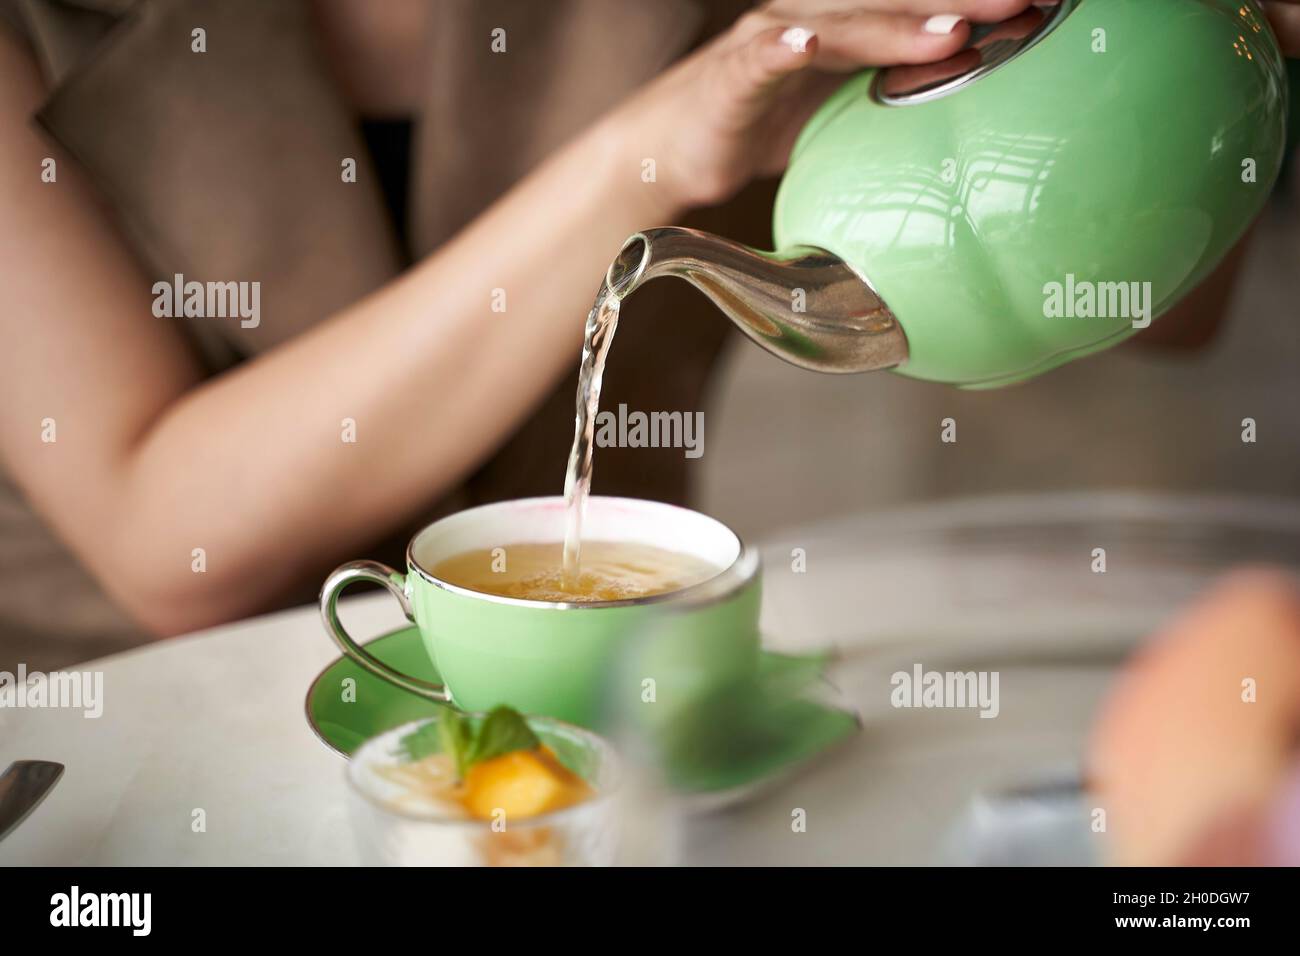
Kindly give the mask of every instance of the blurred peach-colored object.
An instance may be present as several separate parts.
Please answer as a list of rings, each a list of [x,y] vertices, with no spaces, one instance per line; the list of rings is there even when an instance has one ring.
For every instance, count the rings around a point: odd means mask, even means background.
[[[1300,585],[1287,573],[1266,568],[1234,572],[1171,624],[1128,666],[1108,699],[1093,734],[1089,755],[1089,783],[1107,814],[1112,862],[1125,865],[1235,865],[1273,862],[1266,824],[1291,764],[1300,721]]]

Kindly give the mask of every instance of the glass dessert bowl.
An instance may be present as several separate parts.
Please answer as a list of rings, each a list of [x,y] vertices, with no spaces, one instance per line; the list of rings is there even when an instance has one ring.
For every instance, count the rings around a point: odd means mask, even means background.
[[[548,717],[523,717],[504,707],[485,714],[463,714],[447,707],[436,716],[402,725],[370,739],[353,756],[346,769],[351,792],[350,810],[362,861],[371,865],[458,866],[601,866],[613,864],[619,839],[614,796],[619,765],[612,747],[595,733]]]

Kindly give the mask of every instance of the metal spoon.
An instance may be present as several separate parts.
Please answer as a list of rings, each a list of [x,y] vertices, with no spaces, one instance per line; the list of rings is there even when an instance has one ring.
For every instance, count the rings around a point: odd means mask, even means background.
[[[20,760],[12,763],[0,777],[0,840],[2,840],[37,807],[62,776],[65,768],[61,763],[39,760]]]

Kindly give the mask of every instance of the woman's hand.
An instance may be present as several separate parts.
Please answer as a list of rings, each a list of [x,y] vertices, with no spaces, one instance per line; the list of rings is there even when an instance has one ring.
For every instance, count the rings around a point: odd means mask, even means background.
[[[1262,4],[1279,38],[1284,54],[1289,57],[1300,57],[1300,0],[1267,0]]]
[[[848,73],[866,66],[927,63],[945,59],[960,50],[969,39],[969,22],[998,22],[1027,10],[1034,0],[776,0],[741,18],[730,30],[671,69],[617,111],[612,119],[640,161],[654,159],[657,185],[668,210],[718,203],[730,197],[751,179],[783,171],[796,136],[808,118]]]

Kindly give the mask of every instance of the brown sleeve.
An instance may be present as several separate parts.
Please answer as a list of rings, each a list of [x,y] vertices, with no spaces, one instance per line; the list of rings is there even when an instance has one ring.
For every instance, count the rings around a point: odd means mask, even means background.
[[[18,5],[18,0],[0,0],[0,27],[5,28],[22,43],[30,49],[32,48],[26,22]]]
[[[129,4],[121,0],[82,0],[76,4],[57,0],[0,0],[0,21],[30,49],[38,64],[48,87],[52,88],[119,22],[129,9]]]

